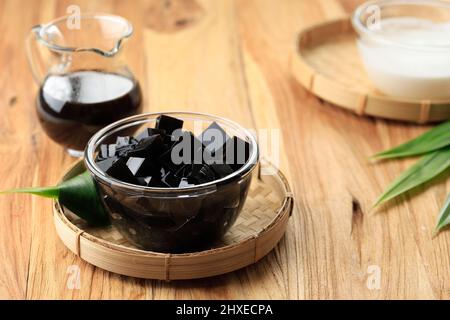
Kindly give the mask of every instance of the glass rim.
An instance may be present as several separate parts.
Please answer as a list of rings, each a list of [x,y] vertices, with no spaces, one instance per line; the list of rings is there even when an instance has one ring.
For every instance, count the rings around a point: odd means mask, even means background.
[[[185,194],[189,192],[201,191],[217,185],[223,185],[237,178],[244,178],[255,168],[259,158],[259,151],[257,142],[254,136],[246,129],[237,123],[229,119],[204,113],[196,112],[174,111],[168,111],[166,112],[159,112],[145,113],[128,117],[115,122],[105,127],[92,136],[88,142],[84,152],[84,161],[87,169],[97,178],[108,185],[112,185],[133,191],[156,193],[162,193]],[[132,126],[147,123],[150,118],[159,116],[160,115],[185,115],[193,117],[204,117],[209,120],[224,124],[244,134],[246,138],[250,141],[250,155],[248,161],[238,170],[222,178],[205,183],[183,188],[174,187],[162,188],[143,186],[128,183],[112,177],[103,172],[97,165],[94,159],[94,154],[100,140],[107,135]]]
[[[80,19],[85,20],[89,19],[106,20],[117,22],[123,24],[125,27],[123,34],[116,40],[113,48],[107,51],[99,49],[100,48],[90,47],[80,48],[68,46],[63,46],[47,41],[44,37],[45,31],[51,26],[68,20],[71,16],[67,15],[54,19],[47,23],[36,25],[32,27],[32,31],[36,36],[38,41],[52,50],[63,52],[94,52],[107,57],[115,55],[119,50],[124,39],[129,38],[133,33],[133,26],[126,18],[116,15],[101,13],[84,13],[80,14]]]
[[[420,45],[416,45],[396,42],[385,38],[385,37],[370,29],[362,23],[361,18],[368,8],[372,6],[386,7],[390,7],[406,5],[412,5],[432,7],[441,7],[450,10],[450,2],[439,0],[372,0],[364,3],[357,7],[351,17],[351,23],[358,34],[372,37],[381,43],[388,45],[416,51],[440,52],[450,50],[450,44],[446,45],[426,44]]]

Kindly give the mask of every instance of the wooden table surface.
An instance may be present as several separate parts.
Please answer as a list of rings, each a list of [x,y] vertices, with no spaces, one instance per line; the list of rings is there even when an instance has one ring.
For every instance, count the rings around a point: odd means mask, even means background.
[[[106,272],[85,263],[65,248],[57,236],[52,222],[51,201],[25,195],[2,196],[0,203],[0,298],[29,299],[173,299],[253,299],[317,299],[360,298],[365,299],[450,298],[450,230],[432,238],[437,213],[450,188],[450,184],[443,179],[376,214],[371,214],[371,206],[377,196],[412,161],[390,162],[372,166],[366,158],[373,153],[399,143],[424,131],[425,127],[368,118],[362,118],[318,100],[296,82],[289,67],[289,59],[294,50],[295,37],[301,29],[315,23],[349,14],[360,1],[346,0],[276,0],[94,1],[49,1],[0,0],[0,109],[0,189],[21,186],[51,185],[57,182],[64,168],[74,161],[57,145],[47,138],[39,126],[34,108],[34,100],[37,89],[29,71],[25,55],[24,40],[32,25],[64,15],[69,5],[76,4],[84,11],[99,11],[119,14],[129,19],[135,27],[134,37],[127,43],[129,63],[144,88],[145,109],[149,111],[176,110],[204,111],[228,117],[250,128],[281,129],[281,168],[287,174],[295,194],[296,206],[286,234],[274,251],[255,265],[226,275],[201,280],[168,282],[134,279]],[[68,286],[72,270],[80,270],[80,289]]]

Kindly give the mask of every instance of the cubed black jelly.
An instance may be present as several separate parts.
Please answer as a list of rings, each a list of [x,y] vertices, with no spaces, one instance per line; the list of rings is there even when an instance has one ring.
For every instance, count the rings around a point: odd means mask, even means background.
[[[229,137],[225,130],[214,122],[197,138],[189,131],[174,132],[182,129],[183,121],[166,115],[162,115],[157,118],[156,128],[146,128],[135,136],[117,136],[115,144],[106,144],[100,145],[97,163],[101,170],[112,177],[128,183],[144,186],[179,188],[206,183],[226,177],[243,166],[248,159],[250,148],[248,143],[237,137]],[[183,178],[186,183],[179,184]],[[175,151],[178,158],[174,157]]]
[[[114,144],[100,145],[96,163],[99,168],[111,177],[128,183],[147,187],[164,188],[187,188],[225,178],[240,168],[248,161],[251,145],[237,137],[231,137],[216,123],[212,123],[198,138],[188,131],[182,131],[183,121],[169,116],[161,115],[156,122],[156,128],[147,128],[133,136],[118,136]],[[100,190],[114,225],[130,240],[144,249],[165,252],[189,252],[210,245],[224,234],[235,220],[244,203],[250,184],[250,176],[246,176],[239,184],[234,182],[220,185],[211,193],[193,197],[169,198],[125,194],[111,186],[101,185]],[[177,159],[171,155],[178,150],[182,150]]]

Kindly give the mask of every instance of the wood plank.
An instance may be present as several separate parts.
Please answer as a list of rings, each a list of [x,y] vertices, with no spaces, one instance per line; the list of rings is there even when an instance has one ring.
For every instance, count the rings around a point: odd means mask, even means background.
[[[32,25],[66,14],[67,6],[76,4],[84,11],[110,12],[125,16],[135,25],[135,36],[128,42],[125,56],[142,85],[146,111],[189,110],[211,113],[231,118],[249,128],[280,130],[280,166],[289,177],[296,199],[296,208],[285,237],[274,251],[255,265],[227,275],[194,281],[166,282],[134,279],[105,272],[86,263],[68,251],[58,239],[53,226],[50,201],[23,195],[5,196],[0,203],[2,231],[0,235],[0,298],[62,299],[311,299],[358,298],[363,299],[450,298],[450,231],[431,239],[437,212],[450,188],[450,183],[444,177],[429,186],[426,192],[422,189],[374,213],[370,207],[377,196],[412,160],[388,162],[372,165],[366,158],[375,152],[392,146],[423,132],[427,127],[359,117],[320,101],[299,85],[291,74],[290,61],[298,31],[317,22],[349,14],[361,0],[232,0],[125,1],[53,0],[27,2],[27,11],[21,10],[22,1],[2,0],[0,4],[0,27],[5,31],[0,41],[0,60],[4,77],[0,78],[0,107],[4,116],[0,119],[0,160],[0,190],[14,186],[43,185],[54,184],[73,159],[47,137],[40,128],[34,111],[35,87],[23,51],[23,41]],[[70,289],[70,270],[80,270],[80,289]],[[380,289],[367,284],[378,267],[381,273]]]
[[[184,2],[172,2],[171,6],[165,6],[163,2],[150,6],[147,12],[147,26],[145,34],[148,106],[150,111],[157,110],[190,110],[210,113],[230,118],[250,128],[255,126],[252,111],[249,107],[248,86],[243,69],[244,59],[237,27],[236,8],[233,1],[199,1],[195,4]],[[257,265],[229,275],[202,280],[168,283],[148,281],[152,286],[154,299],[196,299],[211,298],[215,299],[270,298],[286,297],[285,284],[282,279],[280,263],[276,253],[270,255]],[[176,27],[178,21],[186,21],[182,27]],[[161,20],[151,18],[156,13]],[[256,274],[259,281],[254,282]]]
[[[128,278],[115,275],[89,265],[74,255],[64,246],[55,233],[51,211],[51,201],[36,199],[39,204],[35,209],[33,223],[30,266],[29,273],[27,299],[106,299],[114,297],[127,299],[146,298],[146,291],[143,285],[143,280]],[[76,160],[66,155],[62,149],[52,142],[43,135],[39,148],[49,151],[40,154],[39,161],[40,165],[39,176],[35,184],[48,185],[56,183],[65,169]],[[111,2],[75,1],[46,1],[44,5],[40,5],[41,10],[38,19],[33,23],[48,21],[55,17],[66,15],[66,10],[69,5],[79,5],[82,12],[107,12],[119,14],[121,9],[125,6],[125,1],[121,1],[116,4]],[[130,53],[130,67],[141,72],[137,72],[137,77],[142,77],[143,50]],[[73,271],[79,270],[80,282],[81,287],[72,289],[69,282],[73,279]],[[139,41],[139,31],[138,36],[127,44],[136,46],[135,40]],[[51,171],[47,168],[60,168]]]
[[[288,293],[291,298],[440,298],[447,297],[449,293],[446,280],[449,274],[448,253],[448,233],[434,240],[430,239],[438,207],[434,204],[443,201],[444,197],[435,198],[436,188],[426,191],[421,199],[415,197],[410,204],[391,208],[386,212],[370,216],[371,205],[376,197],[389,182],[406,167],[407,163],[387,163],[377,166],[370,165],[367,160],[368,156],[381,149],[395,144],[424,130],[413,126],[370,119],[362,119],[317,100],[305,91],[290,75],[288,55],[293,53],[295,35],[302,28],[325,18],[335,18],[344,15],[344,8],[335,1],[285,1],[281,7],[270,1],[240,1],[238,12],[244,46],[252,60],[256,62],[271,92],[266,101],[274,101],[279,120],[286,128],[283,135],[298,207],[287,236],[289,251],[298,254],[287,262],[289,278],[298,277],[297,285]],[[371,266],[379,267],[381,272],[381,286],[379,290],[370,290],[367,285]]]
[[[247,126],[252,126],[251,115],[247,104],[246,87],[242,69],[242,60],[233,2],[227,1],[202,1],[194,2],[190,5],[183,4],[191,1],[168,2],[169,6],[165,3],[155,1],[146,7],[145,11],[147,18],[144,44],[145,48],[147,85],[146,90],[148,98],[148,111],[183,110],[207,112],[226,117],[240,122]],[[171,24],[179,24],[184,21],[183,26],[172,30]],[[151,21],[154,15],[161,17],[161,21]],[[194,7],[194,14],[189,10]],[[178,16],[178,20],[172,18]]]
[[[34,19],[32,12],[37,10],[38,3],[30,4],[28,11],[22,13],[20,24],[11,23],[11,12],[20,12],[20,6],[19,2],[2,2],[0,4],[0,27],[4,33],[0,39],[0,61],[2,69],[2,76],[0,80],[0,107],[2,115],[0,119],[0,132],[2,138],[0,142],[0,157],[1,161],[0,174],[2,178],[0,182],[0,190],[8,189],[15,186],[29,185],[36,181],[38,166],[36,156],[38,152],[37,148],[40,138],[37,128],[37,122],[34,117],[32,105],[35,94],[30,90],[33,81],[28,69],[23,47],[23,40],[28,32],[28,25],[32,24]],[[0,202],[0,223],[2,227],[0,234],[0,258],[2,262],[0,266],[0,299],[25,299],[26,293],[31,237],[32,216],[37,203],[28,196],[12,195],[5,195]],[[20,43],[17,39],[21,39]]]
[[[226,115],[236,120],[246,120],[247,124],[251,124],[251,117],[246,102],[246,92],[243,83],[237,34],[234,29],[227,28],[234,23],[233,4],[226,1],[199,3],[198,8],[202,21],[197,24],[190,20],[190,11],[184,12],[184,7],[171,9],[159,1],[140,3],[140,10],[126,9],[124,2],[119,2],[110,10],[119,12],[130,19],[135,26],[135,30],[145,30],[137,34],[145,35],[144,45],[135,44],[135,48],[145,49],[130,54],[137,60],[145,55],[145,73],[141,82],[146,98],[146,110],[167,110],[168,104],[179,110],[196,110]],[[195,282],[190,286],[182,285],[176,290],[164,283],[148,281],[143,286],[143,281],[116,276],[87,265],[66,251],[55,237],[46,235],[51,232],[36,230],[32,238],[39,238],[40,248],[51,248],[51,250],[34,249],[31,262],[29,298],[53,298],[57,297],[72,298],[99,298],[103,299],[133,297],[151,298],[166,297],[177,297],[190,298],[195,294],[202,298],[203,289],[195,290]],[[161,14],[160,10],[168,10],[163,16],[170,20],[174,15],[191,22],[186,22],[186,31],[168,32],[159,29],[157,23],[168,24],[164,21],[150,23],[144,18],[156,13]],[[66,286],[67,277],[66,270],[71,264],[80,267],[81,283],[81,290],[68,290]],[[66,4],[58,2],[57,12],[64,10]],[[227,293],[218,290],[217,297],[227,297]],[[83,3],[77,1],[83,9]],[[170,66],[175,60],[176,66]],[[228,283],[224,278],[221,283]],[[133,66],[139,70],[140,65]],[[45,286],[49,283],[59,284]],[[220,77],[213,76],[220,73]],[[144,40],[138,36],[138,40]],[[50,221],[46,225],[51,226]]]

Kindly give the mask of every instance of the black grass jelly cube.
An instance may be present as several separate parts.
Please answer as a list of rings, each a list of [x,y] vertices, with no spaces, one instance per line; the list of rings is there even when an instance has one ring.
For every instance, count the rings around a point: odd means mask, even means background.
[[[214,158],[216,156],[216,152],[223,150],[223,147],[227,142],[230,138],[226,132],[214,121],[208,128],[204,130],[200,137],[201,142],[205,146],[205,150],[211,154]]]
[[[128,157],[128,153],[134,149],[134,145],[130,144],[130,145],[121,146],[120,148],[116,148],[116,155],[119,157]]]
[[[248,160],[250,155],[250,144],[247,142],[235,136],[229,140],[225,146],[224,158],[224,162],[231,167],[235,171],[242,167]]]
[[[178,159],[171,159],[177,162],[178,165],[180,163],[185,164],[201,164],[203,161],[203,146],[200,140],[195,137],[192,133],[187,131],[183,131],[180,136],[178,141],[172,148],[174,155]]]
[[[123,137],[124,136],[118,136],[116,140],[116,148],[119,148],[127,146],[130,144],[131,144],[131,137],[127,136]]]
[[[176,176],[172,171],[167,171],[164,176],[162,176],[161,180],[167,187],[171,187],[175,188],[179,186],[181,179]]]
[[[119,158],[118,160],[114,162],[110,168],[105,172],[112,177],[122,181],[134,184],[138,184],[138,182],[136,178],[130,170],[126,162],[128,161],[124,158]]]
[[[137,177],[137,181],[138,181],[140,185],[145,186],[149,186],[150,182],[152,178],[152,176],[149,176],[145,177]]]
[[[133,149],[129,151],[127,155],[131,157],[151,158],[155,159],[162,154],[165,148],[161,135],[157,134],[151,136],[147,138],[143,138]]]
[[[107,172],[113,164],[118,158],[114,156],[114,157],[107,158],[96,162],[97,165],[103,172]]]
[[[134,176],[139,177],[144,177],[151,176],[158,172],[159,170],[149,158],[131,157],[127,159],[127,165],[130,170],[133,174]]]
[[[156,129],[165,130],[166,134],[171,136],[173,132],[178,129],[181,129],[183,125],[183,121],[179,119],[164,115],[161,115],[157,117],[156,121],[156,125],[155,127]]]
[[[154,177],[153,175],[147,185],[149,187],[162,188],[166,188],[167,186],[166,184],[162,182],[160,177],[159,175],[155,175]]]
[[[195,184],[189,183],[187,178],[182,178],[178,186],[180,188],[185,188],[195,186]]]
[[[210,164],[210,167],[215,174],[218,179],[223,178],[233,173],[234,172],[233,168],[229,165],[225,163],[221,164]]]
[[[165,135],[165,130],[161,130],[152,128],[145,128],[144,130],[139,133],[136,137],[136,140],[140,142],[142,140],[150,137],[157,134],[163,136]]]
[[[193,169],[191,173],[187,178],[188,182],[190,183],[197,184],[201,184],[205,183],[210,182],[216,179],[216,176],[214,172],[209,165],[204,164],[202,165],[195,165],[192,167]]]
[[[203,148],[201,142],[197,138],[193,136],[191,132],[181,132],[178,141],[176,142],[166,151],[158,158],[158,161],[162,167],[170,168],[173,172],[178,171],[182,167],[187,164],[202,163],[202,152]]]
[[[103,144],[101,145],[100,146],[100,151],[97,157],[98,160],[102,160],[107,158],[109,157],[108,154],[108,146],[107,144]]]
[[[114,144],[103,144],[101,145],[100,146],[100,151],[98,155],[98,160],[103,160],[107,158],[115,156],[116,150],[116,145]]]

